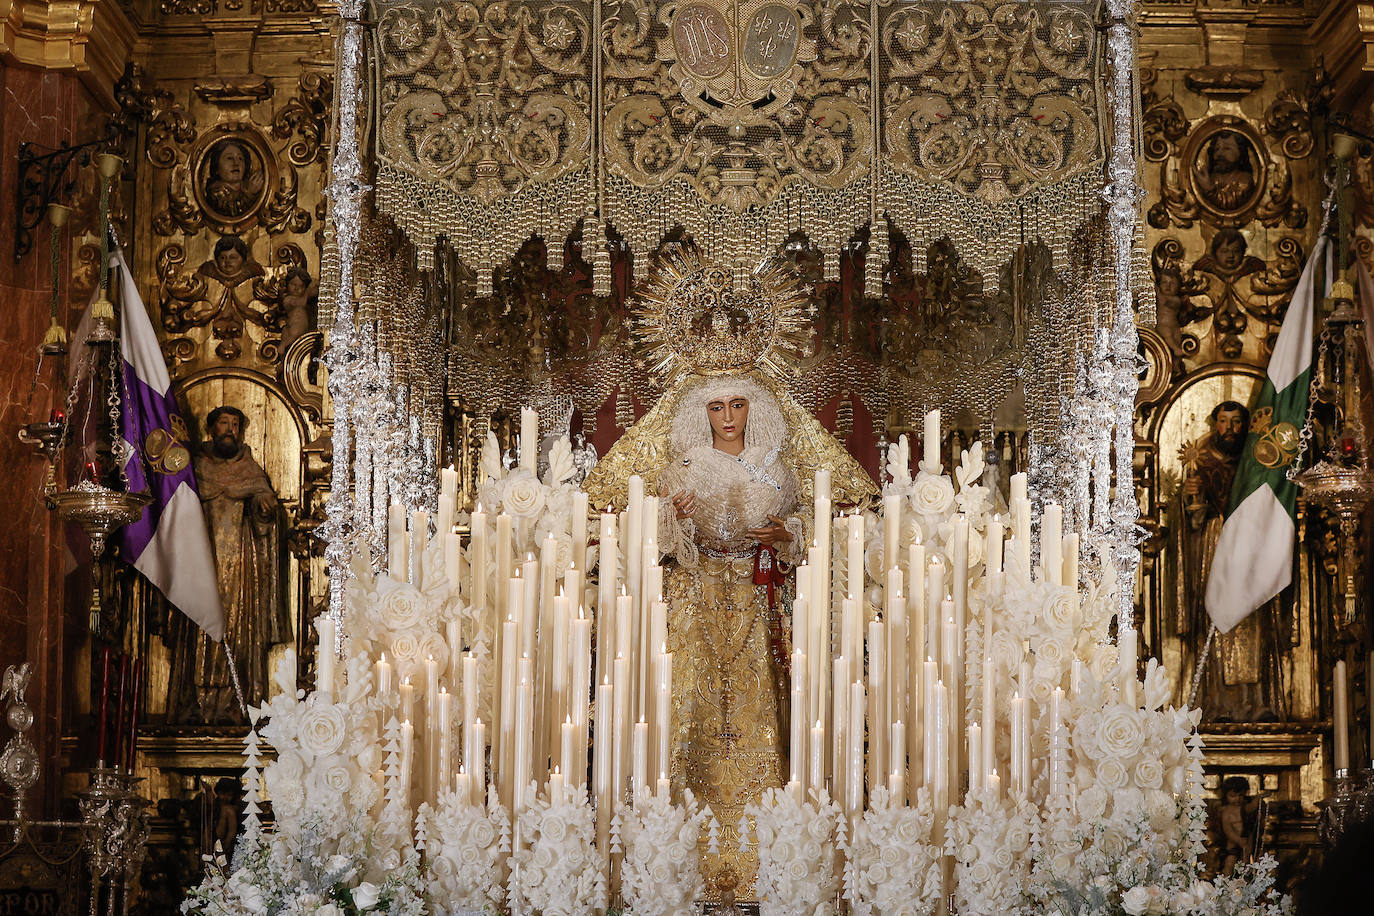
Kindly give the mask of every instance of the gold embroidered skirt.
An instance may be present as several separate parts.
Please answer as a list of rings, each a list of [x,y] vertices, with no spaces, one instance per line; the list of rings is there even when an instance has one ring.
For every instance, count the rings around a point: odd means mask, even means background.
[[[703,554],[696,569],[672,566],[665,570],[665,593],[669,603],[668,648],[673,654],[674,737],[672,750],[673,786],[689,788],[701,803],[710,806],[721,828],[719,857],[707,855],[705,830],[701,845],[708,897],[717,898],[721,873],[728,867],[738,876],[738,899],[751,899],[758,866],[757,850],[738,831],[745,807],[758,801],[764,789],[783,786],[785,752],[777,672],[770,648],[771,616],[766,594],[752,582],[753,558],[713,558]]]

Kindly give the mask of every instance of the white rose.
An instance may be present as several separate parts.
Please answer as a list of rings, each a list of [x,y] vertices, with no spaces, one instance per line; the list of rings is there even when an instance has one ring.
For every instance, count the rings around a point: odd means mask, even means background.
[[[1134,712],[1123,707],[1112,707],[1104,712],[1097,729],[1097,743],[1103,754],[1123,758],[1132,758],[1140,751],[1143,740],[1143,735]]]
[[[319,704],[308,710],[302,718],[300,725],[299,738],[302,748],[315,756],[324,756],[336,753],[342,745],[346,735],[346,725],[343,714],[336,704]]]
[[[1135,887],[1124,893],[1122,899],[1123,910],[1131,916],[1146,916],[1152,899],[1149,890],[1144,887]]]
[[[348,793],[352,788],[355,776],[354,767],[346,761],[336,758],[327,762],[317,761],[312,770],[312,778],[316,785],[331,791],[339,793]]]
[[[445,675],[450,653],[447,644],[442,636],[435,630],[431,630],[422,634],[418,644],[419,659],[426,660],[432,657],[435,661],[438,675]]]
[[[1157,759],[1146,757],[1138,761],[1135,768],[1134,779],[1136,785],[1143,789],[1158,789],[1163,783],[1163,766]]]
[[[1129,775],[1121,761],[1115,758],[1109,758],[1098,762],[1096,769],[1097,781],[1107,790],[1118,790],[1124,788],[1129,782]]]
[[[915,511],[925,516],[945,516],[951,511],[955,503],[955,492],[953,484],[947,477],[921,474],[913,484],[910,500]]]
[[[546,812],[541,824],[541,838],[560,844],[568,835],[568,825],[563,818]]]
[[[361,911],[374,907],[380,898],[380,889],[374,884],[370,882],[364,882],[352,891],[353,902]]]
[[[321,905],[315,912],[315,916],[344,916],[343,911],[336,905],[332,903]]]
[[[385,577],[379,581],[378,596],[380,603],[378,615],[382,624],[389,630],[403,630],[419,625],[428,609],[427,602],[421,592],[412,585]]]
[[[1050,637],[1040,640],[1035,649],[1036,669],[1043,664],[1053,670],[1057,670],[1065,665],[1069,652],[1064,640],[1058,637]]]
[[[904,513],[899,527],[899,546],[903,552],[901,556],[906,556],[907,549],[916,543],[921,543],[922,537],[922,531],[919,520],[913,515]]]
[[[407,630],[393,634],[391,641],[391,651],[396,667],[398,677],[415,677],[419,674],[424,657],[421,653],[421,643],[420,634],[415,630]]]
[[[1041,610],[1040,615],[1056,633],[1067,634],[1075,633],[1078,629],[1079,608],[1077,598],[1072,589],[1055,587],[1048,590]]]
[[[537,517],[544,507],[546,498],[545,487],[528,471],[516,471],[507,479],[502,496],[502,509],[517,518],[530,519]]]

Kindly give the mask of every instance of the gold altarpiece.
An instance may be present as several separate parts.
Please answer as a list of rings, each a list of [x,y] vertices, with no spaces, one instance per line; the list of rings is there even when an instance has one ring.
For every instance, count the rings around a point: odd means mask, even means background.
[[[991,437],[1009,475],[1037,442],[1067,429],[1060,399],[1071,395],[1094,328],[1109,324],[1112,294],[1095,270],[1107,250],[1098,194],[1104,150],[1097,9],[1080,3],[795,4],[784,67],[754,56],[748,80],[731,82],[672,20],[673,3],[377,4],[371,15],[371,113],[364,126],[375,198],[363,231],[357,299],[370,344],[440,459],[475,477],[476,449],[489,425],[507,434],[510,410],[527,401],[574,421],[601,450],[653,401],[654,391],[626,344],[634,273],[660,246],[688,239],[729,264],[783,249],[811,282],[818,327],[802,400],[875,472],[879,444],[907,431],[918,411],[943,405],[956,422],[946,449]],[[331,417],[320,359],[325,333],[314,302],[329,299],[333,251],[325,226],[333,64],[327,12],[310,0],[169,0],[143,11],[150,41],[117,97],[130,131],[130,168],[117,199],[136,271],[189,417],[229,402],[249,414],[248,440],[289,512],[287,598],[302,650],[302,622],[328,591],[318,542],[329,476]],[[1313,48],[1300,64],[1279,55],[1315,14],[1280,2],[1241,15],[1261,38],[1240,51],[1222,30],[1217,47],[1255,57],[1199,68],[1175,36],[1199,21],[1176,4],[1147,4],[1141,22],[1145,246],[1136,268],[1146,368],[1137,413],[1137,488],[1151,538],[1146,544],[1140,610],[1151,647],[1184,683],[1187,647],[1162,627],[1162,511],[1179,479],[1178,455],[1218,400],[1246,400],[1314,233],[1330,84],[1312,77]],[[1305,514],[1301,575],[1290,602],[1295,638],[1286,659],[1290,714],[1281,722],[1209,725],[1209,772],[1241,775],[1291,809],[1283,827],[1292,852],[1309,839],[1327,762],[1330,588],[1321,520]],[[173,801],[156,822],[148,891],[185,882],[213,828],[213,781],[237,771],[242,728],[165,725],[169,656],[157,629],[164,609],[122,580],[105,592],[125,646],[146,656],[150,677],[137,763],[153,798]],[[224,237],[239,236],[262,273],[230,286],[198,272]],[[1252,176],[1250,190],[1220,193],[1204,163],[1223,134],[1233,135]],[[1224,229],[1243,238],[1241,268],[1209,272],[1203,261]],[[778,3],[698,4],[701,30],[724,8],[744,26]],[[245,181],[225,186],[216,162],[233,145],[244,162]],[[90,244],[71,264],[76,298],[94,282]],[[366,487],[375,513],[401,484]],[[1050,371],[1025,372],[1034,350]]]

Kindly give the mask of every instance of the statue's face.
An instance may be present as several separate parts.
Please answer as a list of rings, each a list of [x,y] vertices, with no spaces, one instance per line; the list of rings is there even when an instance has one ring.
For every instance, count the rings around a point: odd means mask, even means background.
[[[227,277],[234,277],[244,265],[244,257],[234,248],[230,247],[225,249],[215,256],[215,262],[221,274]]]
[[[1230,133],[1222,133],[1214,140],[1212,148],[1213,164],[1221,167],[1225,171],[1232,171],[1241,162],[1242,152],[1236,136]]]
[[[241,423],[239,417],[231,413],[222,413],[216,419],[209,431],[215,453],[221,457],[229,458],[237,454],[241,446]]]
[[[1213,425],[1213,432],[1215,441],[1219,449],[1225,454],[1232,455],[1239,453],[1246,433],[1246,422],[1241,412],[1233,409],[1219,411]]]
[[[293,297],[300,297],[304,295],[305,291],[305,284],[301,277],[296,274],[292,274],[287,281],[287,294]]]
[[[240,147],[236,144],[230,143],[225,146],[219,154],[216,163],[217,176],[220,180],[228,182],[238,182],[244,178],[246,169],[246,157]]]
[[[1243,237],[1238,236],[1221,241],[1215,248],[1215,259],[1219,266],[1226,270],[1235,270],[1242,264],[1246,251],[1246,247]]]
[[[742,397],[733,397],[726,399],[711,400],[706,407],[716,446],[724,442],[729,443],[742,439],[746,425],[749,409],[749,399]]]

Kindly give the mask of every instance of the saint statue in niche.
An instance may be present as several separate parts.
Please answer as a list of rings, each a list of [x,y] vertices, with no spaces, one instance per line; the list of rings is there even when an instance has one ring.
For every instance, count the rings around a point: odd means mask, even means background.
[[[194,461],[197,484],[210,532],[220,594],[226,617],[226,642],[232,650],[245,700],[250,706],[262,702],[268,692],[268,655],[272,646],[292,639],[292,626],[285,600],[282,552],[284,521],[281,505],[268,476],[243,438],[249,420],[238,408],[225,405],[212,410],[206,418],[207,437]],[[228,654],[181,614],[170,619],[172,652],[169,716],[174,722],[238,723],[242,717],[234,694]]]
[[[1238,131],[1224,129],[1217,132],[1203,147],[1194,166],[1193,184],[1199,197],[1216,210],[1228,213],[1239,212],[1255,200],[1258,157],[1251,141]]]
[[[261,204],[264,196],[264,167],[257,152],[250,144],[234,138],[227,138],[214,143],[205,155],[201,181],[203,205],[221,219],[233,220],[247,216]]]
[[[1168,502],[1169,547],[1166,559],[1165,606],[1173,633],[1182,638],[1187,649],[1185,670],[1191,673],[1207,640],[1211,623],[1204,606],[1205,588],[1231,494],[1232,486],[1250,429],[1250,410],[1238,401],[1225,400],[1215,406],[1208,417],[1209,431],[1185,445],[1180,456],[1183,473],[1181,486]],[[1274,721],[1283,715],[1283,695],[1279,685],[1279,660],[1275,645],[1283,628],[1277,598],[1246,618],[1231,631],[1214,635],[1196,701],[1207,721]]]
[[[707,877],[712,896],[724,902],[732,892],[750,900],[758,868],[757,853],[737,830],[745,807],[757,802],[765,789],[785,784],[788,724],[786,719],[792,571],[810,545],[812,472],[822,467],[831,470],[835,505],[852,503],[877,493],[865,471],[772,375],[786,332],[790,285],[772,288],[756,274],[747,290],[734,290],[728,269],[701,265],[693,253],[677,254],[650,285],[659,284],[642,324],[667,360],[665,393],[656,405],[618,441],[590,473],[584,486],[595,505],[623,504],[630,474],[644,475],[647,490],[659,493],[658,544],[665,557],[663,592],[668,603],[667,650],[673,654],[672,699],[674,714],[670,776],[674,793],[688,789],[714,812],[721,826],[719,865]]]

